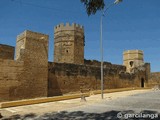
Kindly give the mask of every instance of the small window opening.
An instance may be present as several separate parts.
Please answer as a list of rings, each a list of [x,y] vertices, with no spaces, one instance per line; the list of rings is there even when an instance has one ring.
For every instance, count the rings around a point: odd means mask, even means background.
[[[135,62],[131,61],[130,62],[130,67],[133,67],[133,63]]]

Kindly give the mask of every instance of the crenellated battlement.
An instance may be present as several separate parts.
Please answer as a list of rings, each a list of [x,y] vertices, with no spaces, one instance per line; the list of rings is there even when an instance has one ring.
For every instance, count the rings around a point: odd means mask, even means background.
[[[143,63],[144,65],[143,52],[142,50],[126,50],[128,51],[124,51],[123,54],[123,65],[125,65],[127,69],[127,72],[134,72],[134,68],[135,68],[142,65]]]
[[[17,41],[21,40],[22,39],[27,37],[28,38],[40,40],[44,40],[47,41],[49,37],[48,35],[40,33],[27,30],[24,31],[24,32],[17,36]]]
[[[54,27],[54,33],[61,31],[77,31],[85,33],[84,32],[84,27],[81,25],[74,23],[70,24],[68,23],[64,24],[62,23]]]
[[[141,50],[126,50],[128,51],[124,51],[123,54],[123,59],[124,61],[131,60],[135,60],[133,59],[138,60],[143,60],[143,51]]]
[[[54,62],[65,63],[83,64],[84,62],[84,31],[84,27],[81,25],[74,23],[70,24],[68,23],[64,24],[62,23],[54,27]]]
[[[124,54],[142,54],[143,56],[143,51],[141,50],[127,50],[122,53]]]
[[[15,48],[12,46],[1,44],[0,45],[0,59],[8,59],[13,60],[14,58],[14,52]]]

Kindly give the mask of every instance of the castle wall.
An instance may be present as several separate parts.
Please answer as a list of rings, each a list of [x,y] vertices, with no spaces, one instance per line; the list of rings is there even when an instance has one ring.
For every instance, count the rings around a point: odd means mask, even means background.
[[[91,90],[100,90],[100,66],[86,65],[80,65],[61,63],[49,63],[49,67],[48,82],[48,96],[61,95],[66,93],[79,92],[81,88]],[[124,66],[120,65],[114,65],[110,64],[108,67],[107,64],[105,68],[104,69],[104,89],[118,88],[131,87],[140,87],[140,78],[142,75],[137,76],[133,74],[127,74],[124,72],[126,68]]]
[[[14,47],[6,45],[0,44],[0,59],[8,59],[13,60],[14,58]]]
[[[0,83],[1,81],[0,88],[0,96],[1,100],[0,101],[15,100],[31,98],[44,97],[48,96],[47,95],[47,91],[48,83],[47,78],[48,80],[48,35],[30,31],[27,30],[17,36],[16,51],[16,61],[12,60],[2,59],[0,59]]]
[[[160,85],[160,72],[153,72],[152,74],[151,72],[148,82],[148,87],[153,87],[157,85]]]
[[[0,44],[0,101],[17,100],[22,99],[42,97],[59,95],[76,92],[80,92],[80,90],[101,90],[101,68],[100,70],[101,62],[94,60],[84,60],[84,30],[83,26],[76,24],[69,25],[68,23],[65,25],[61,24],[56,26],[54,29],[54,63],[48,62],[48,42],[49,36],[44,34],[30,31],[27,30],[17,36],[15,62],[14,59],[14,47],[3,45]],[[104,89],[120,88],[131,87],[140,87],[153,86],[153,84],[159,84],[160,73],[152,73],[150,76],[150,63],[143,63],[143,51],[137,50],[128,50],[130,51],[125,51],[123,55],[124,59],[124,65],[115,65],[108,62],[103,62],[104,70]],[[134,69],[134,72],[130,72]]]
[[[14,88],[17,88],[21,86],[21,82],[22,74],[24,70],[24,62],[22,61],[16,61],[12,60],[0,59],[0,101],[4,101],[9,100],[17,99],[16,96],[13,96],[13,91],[15,92],[15,94],[20,91],[15,91],[14,90]]]

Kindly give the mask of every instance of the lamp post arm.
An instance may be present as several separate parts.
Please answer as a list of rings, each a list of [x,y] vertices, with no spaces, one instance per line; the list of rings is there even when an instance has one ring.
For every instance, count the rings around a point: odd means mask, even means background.
[[[103,9],[102,16],[104,16],[107,10],[111,7],[115,5],[115,3],[112,3],[108,5],[105,9],[104,11]]]
[[[104,16],[106,11],[111,7],[116,4],[118,4],[124,0],[115,0],[115,2],[108,5],[104,11],[103,11],[102,15]]]

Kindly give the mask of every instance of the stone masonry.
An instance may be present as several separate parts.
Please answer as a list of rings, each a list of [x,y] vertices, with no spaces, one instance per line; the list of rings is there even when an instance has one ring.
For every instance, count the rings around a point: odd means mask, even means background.
[[[48,76],[48,96],[62,95],[63,94],[76,92],[80,92],[81,87],[82,88],[89,91],[96,90],[100,90],[101,82],[100,67],[101,63],[97,61],[85,60],[84,61],[85,64],[81,65],[65,63],[51,63],[50,61],[48,71],[49,71]],[[147,87],[148,83],[147,73],[148,68],[143,71],[139,71],[135,73],[130,73],[126,72],[126,67],[122,65],[118,65],[112,64],[108,62],[104,62],[104,89],[124,88],[129,87]],[[148,63],[145,63],[145,67],[149,67]]]
[[[54,28],[54,62],[63,63],[83,64],[84,62],[84,30],[83,26],[81,26],[77,24],[73,23],[71,26],[69,23],[66,23],[66,25],[62,24],[58,25],[55,27]]]
[[[128,51],[124,51],[123,54],[123,65],[125,65],[127,69],[126,71],[130,73],[134,71],[131,71],[136,67],[137,67],[144,64],[143,55],[143,51],[139,50],[126,50]]]
[[[18,88],[14,88],[17,89],[19,91],[23,91],[23,94],[18,94],[19,92],[16,94],[18,97],[25,98],[29,98],[42,97],[47,96],[47,91],[48,81],[47,82],[48,73],[48,35],[43,34],[26,30],[24,32],[17,36],[16,55],[16,60],[19,61],[24,61],[24,69],[21,81],[22,81],[21,86]]]
[[[0,59],[8,59],[13,60],[14,58],[14,50],[15,48],[13,46],[5,45],[0,44]]]
[[[152,87],[158,85],[159,85],[160,88],[160,72],[154,72],[150,74],[149,80],[148,84],[149,82],[148,86]]]
[[[16,60],[6,60],[0,59],[0,82],[1,80],[0,89],[0,101],[13,100],[24,99],[28,98],[45,97],[47,96],[47,92],[48,80],[47,82],[48,74],[48,35],[43,34],[26,30],[21,34],[17,36],[16,53]]]
[[[23,78],[22,75],[22,74],[24,70],[24,62],[22,61],[17,61],[6,59],[0,59],[0,101],[5,101],[19,99],[19,98],[14,97],[14,95],[15,94],[17,93],[15,92],[20,92],[22,91],[17,91],[13,88],[20,88],[18,87],[22,85],[23,84],[21,84],[23,80],[19,78]],[[14,90],[14,94],[13,94],[12,93]]]
[[[34,32],[27,30],[17,36],[15,60],[14,59],[14,48],[9,46],[4,45],[0,45],[0,101],[7,101],[25,99],[50,96],[61,95],[76,92],[80,92],[82,88],[89,91],[96,90],[100,90],[100,66],[100,62],[95,60],[84,60],[84,27],[74,23],[71,26],[68,22],[66,25],[60,24],[54,27],[54,62],[48,62],[48,42],[49,36],[45,34]],[[104,88],[107,89],[115,88],[134,87],[142,87],[153,86],[150,82],[154,81],[155,77],[158,73],[150,75],[150,63],[144,63],[143,56],[143,51],[139,50],[128,50],[123,53],[123,58],[124,62],[123,65],[116,65],[108,62],[104,62]],[[157,78],[155,83],[159,83]]]

